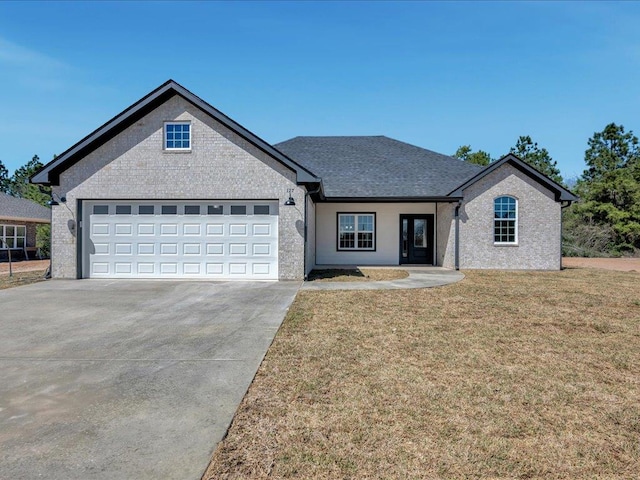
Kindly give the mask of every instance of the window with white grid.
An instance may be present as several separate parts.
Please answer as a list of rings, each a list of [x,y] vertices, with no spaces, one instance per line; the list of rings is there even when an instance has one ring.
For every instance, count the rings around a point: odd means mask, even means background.
[[[191,125],[187,122],[165,122],[164,145],[165,150],[172,151],[178,150],[183,151],[187,151],[191,149]]]
[[[517,200],[509,196],[502,196],[494,199],[494,243],[499,244],[513,244],[517,243]]]
[[[371,213],[338,213],[338,250],[375,250],[375,214]]]
[[[0,225],[0,250],[13,249],[24,249],[26,245],[26,226],[22,225]]]

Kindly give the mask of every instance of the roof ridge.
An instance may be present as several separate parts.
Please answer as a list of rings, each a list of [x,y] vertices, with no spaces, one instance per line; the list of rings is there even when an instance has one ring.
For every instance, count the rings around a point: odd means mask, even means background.
[[[477,173],[480,167],[446,155],[385,136],[298,136],[275,146],[313,171],[322,178],[326,196],[336,198],[356,196],[360,198],[371,197],[440,197],[445,198],[448,191]]]

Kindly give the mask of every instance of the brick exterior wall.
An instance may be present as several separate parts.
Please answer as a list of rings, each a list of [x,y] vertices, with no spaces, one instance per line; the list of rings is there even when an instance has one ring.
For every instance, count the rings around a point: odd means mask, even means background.
[[[436,252],[437,258],[436,262],[438,266],[442,266],[448,268],[454,268],[454,251],[455,231],[454,214],[456,203],[439,203],[437,206],[437,222],[436,226],[437,238],[437,248]]]
[[[555,201],[553,193],[509,164],[504,165],[472,185],[463,192],[464,200],[460,210],[460,268],[477,269],[526,269],[559,270],[561,266],[561,204]],[[494,198],[504,195],[515,197],[518,201],[517,246],[499,246],[494,244]],[[453,247],[455,222],[453,220],[449,227],[449,243],[442,266],[453,267],[454,255]]]
[[[177,199],[209,199],[220,200],[243,199],[279,200],[279,279],[302,279],[304,274],[303,214],[304,188],[296,185],[295,173],[267,155],[180,97],[174,96],[164,104],[68,169],[60,176],[60,186],[54,187],[54,193],[67,198],[67,204],[53,207],[52,219],[52,275],[56,278],[77,278],[77,242],[74,224],[78,216],[77,208],[78,200],[101,199]],[[191,121],[192,148],[189,153],[165,152],[163,148],[163,131],[164,121]],[[292,189],[296,207],[282,206],[288,197],[287,189]]]

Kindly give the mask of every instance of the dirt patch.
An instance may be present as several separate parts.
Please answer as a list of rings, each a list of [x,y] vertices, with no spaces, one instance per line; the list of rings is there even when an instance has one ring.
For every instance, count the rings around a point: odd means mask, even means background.
[[[0,290],[15,287],[31,284],[45,280],[45,270],[41,270],[37,271],[16,272],[10,277],[8,273],[0,275]]]
[[[637,273],[575,268],[557,272],[465,271],[464,281],[438,289],[353,291],[300,291],[238,411],[227,436],[216,451],[205,479],[282,478],[328,479],[333,478],[528,478],[547,479],[636,478],[640,461],[640,383],[640,293]]]
[[[0,289],[5,289],[29,284],[45,280],[45,273],[50,264],[50,260],[32,260],[28,261],[12,262],[11,267],[13,275],[9,277],[9,262],[0,263]]]
[[[399,269],[386,269],[364,268],[358,268],[356,269],[322,269],[312,271],[309,275],[309,281],[330,282],[357,282],[386,281],[395,280],[405,278],[409,275],[407,271]]]
[[[562,263],[564,268],[595,268],[620,271],[633,271],[640,272],[640,258],[593,258],[571,257],[563,257]]]
[[[14,273],[18,272],[45,271],[48,267],[50,263],[50,260],[30,260],[28,261],[12,262],[12,270]],[[2,262],[0,265],[0,276],[9,273],[9,262]]]

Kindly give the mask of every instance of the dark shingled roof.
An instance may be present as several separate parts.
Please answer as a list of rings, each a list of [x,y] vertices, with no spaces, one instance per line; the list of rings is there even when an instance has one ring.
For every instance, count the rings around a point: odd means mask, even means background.
[[[331,136],[329,137],[297,137],[275,145],[276,148],[311,171],[322,179],[325,196],[331,198],[434,197],[443,197],[477,174],[483,167],[383,136]]]
[[[0,192],[0,219],[10,219],[31,220],[36,222],[49,223],[51,218],[51,210],[28,199],[18,198]]]

